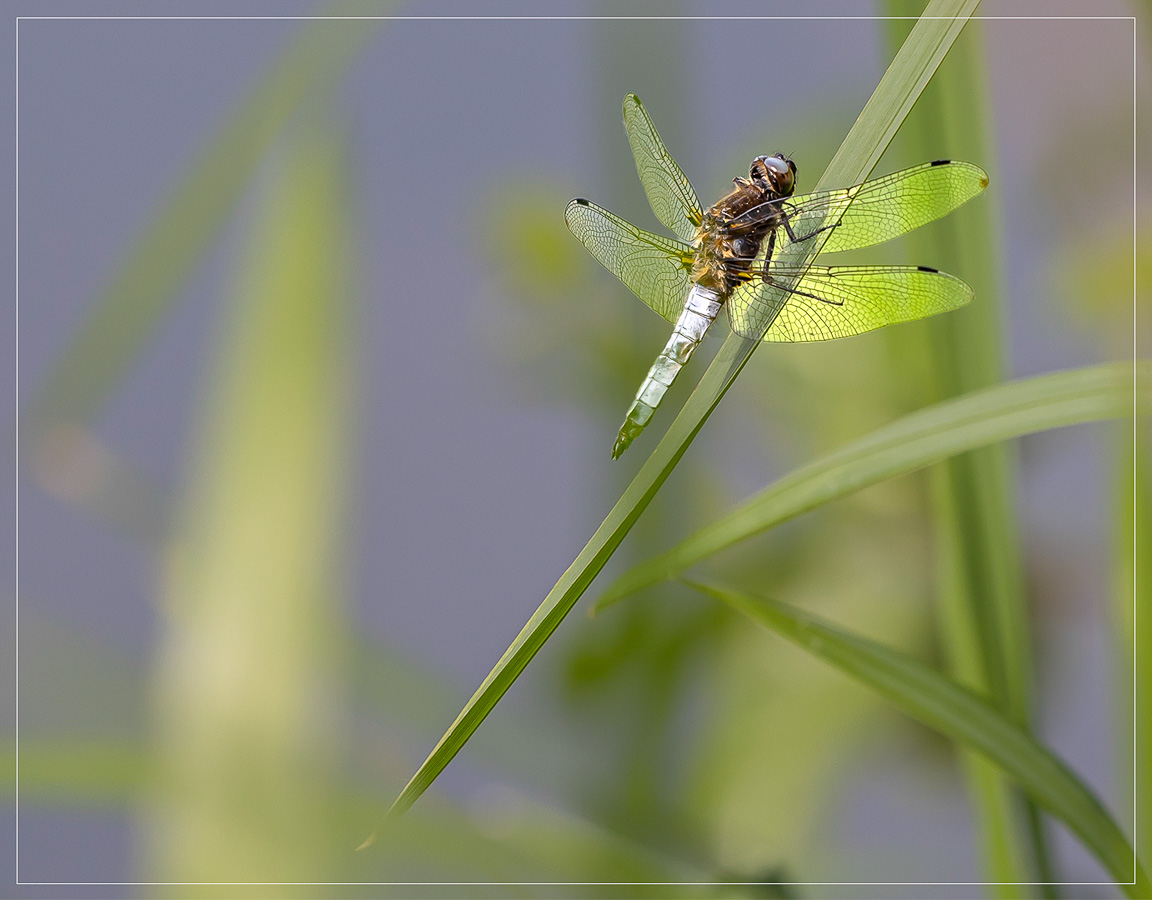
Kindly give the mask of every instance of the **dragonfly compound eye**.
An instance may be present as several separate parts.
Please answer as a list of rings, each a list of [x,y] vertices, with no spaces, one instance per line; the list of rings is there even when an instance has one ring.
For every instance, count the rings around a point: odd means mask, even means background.
[[[791,161],[779,154],[775,156],[762,158],[762,163],[767,173],[768,180],[774,190],[783,195],[789,195],[793,192],[795,181],[795,168]]]

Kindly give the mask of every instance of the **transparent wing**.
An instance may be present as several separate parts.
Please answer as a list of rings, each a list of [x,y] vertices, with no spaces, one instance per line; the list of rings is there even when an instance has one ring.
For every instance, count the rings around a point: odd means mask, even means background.
[[[572,232],[602,265],[615,275],[646,304],[670,322],[675,322],[683,308],[689,288],[689,270],[691,266],[692,250],[687,244],[642,230],[602,208],[584,199],[576,199],[570,202],[565,212],[565,221]]]
[[[984,190],[988,183],[988,174],[978,166],[960,161],[939,160],[900,171],[853,187],[798,196],[783,204],[794,233],[802,238],[823,226],[839,220],[839,224],[829,230],[821,252],[832,252],[860,248],[887,241],[946,215]],[[782,228],[776,237],[787,239]]]
[[[770,322],[763,340],[770,341],[802,342],[828,340],[859,334],[890,324],[911,321],[960,307],[972,300],[973,292],[967,283],[949,274],[925,267],[886,266],[863,266],[774,270],[772,278],[793,286],[790,292],[758,279],[739,286],[727,302],[731,328],[745,337],[759,338],[766,323]]]
[[[637,96],[630,93],[625,98],[623,104],[624,123],[635,160],[638,174],[651,206],[658,220],[685,241],[692,241],[702,218],[701,206],[692,186],[661,140],[653,123]]]

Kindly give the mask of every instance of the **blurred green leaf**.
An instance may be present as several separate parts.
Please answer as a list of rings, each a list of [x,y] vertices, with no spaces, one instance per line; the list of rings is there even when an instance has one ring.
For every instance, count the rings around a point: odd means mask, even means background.
[[[101,807],[114,804],[124,804],[139,798],[150,774],[152,757],[137,741],[117,741],[109,739],[24,739],[20,742],[19,765],[19,785],[22,798],[40,805],[65,804],[71,807]],[[15,759],[16,747],[14,743],[0,746],[0,759]],[[6,781],[6,788],[16,786]]]
[[[485,830],[523,853],[544,876],[553,879],[579,881],[610,881],[629,884],[659,884],[669,896],[692,896],[700,893],[689,884],[677,888],[675,882],[706,882],[713,875],[701,866],[645,847],[619,833],[543,806],[517,794],[507,793],[476,812],[486,823]],[[522,873],[516,873],[516,881],[528,881]]]
[[[1106,351],[1118,355],[1133,352],[1134,315],[1144,323],[1152,312],[1152,293],[1145,288],[1152,283],[1152,231],[1146,222],[1138,222],[1134,242],[1130,207],[1124,216],[1095,229],[1077,229],[1076,241],[1067,241],[1057,255],[1057,262],[1049,279],[1052,294],[1059,297],[1068,317],[1076,328],[1103,334]],[[1136,329],[1136,353],[1146,356],[1152,349],[1147,328]],[[1134,291],[1134,282],[1145,289]],[[1076,265],[1069,256],[1074,255],[1080,262]]]
[[[414,880],[494,881],[492,895],[507,896],[505,885],[529,880],[643,882],[703,882],[713,876],[709,871],[638,845],[613,832],[509,793],[464,811],[441,802],[428,804],[406,820],[405,832],[389,845],[383,858],[351,857],[337,877],[365,881],[379,880],[382,866],[388,878]],[[152,784],[154,757],[136,741],[90,740],[70,738],[44,740],[23,738],[20,750],[20,794],[23,805],[41,810],[62,807],[75,811],[128,810],[147,801]],[[333,823],[341,846],[347,847],[360,822],[372,814],[355,784],[338,784],[330,799],[340,815]],[[9,773],[15,768],[15,742],[0,742],[0,767]],[[13,798],[15,781],[5,778],[0,796]],[[697,896],[701,892],[690,888],[660,896]]]
[[[389,815],[394,817],[410,807],[445,768],[563,620],[632,527],[667,478],[747,360],[758,343],[733,333],[727,340],[688,402],[610,513],[546,598],[393,803]],[[894,60],[816,188],[858,183],[870,172],[974,8],[977,0],[933,0]],[[372,834],[363,846],[376,839]]]
[[[1115,730],[1121,795],[1132,798],[1136,851],[1145,864],[1152,858],[1152,779],[1148,778],[1146,762],[1152,757],[1152,627],[1148,626],[1152,613],[1152,482],[1148,479],[1152,464],[1152,423],[1144,416],[1115,428],[1113,558],[1113,643],[1116,674],[1114,681],[1116,726]]]
[[[474,225],[484,243],[484,250],[493,256],[496,267],[507,283],[507,289],[519,297],[537,304],[546,303],[551,306],[567,296],[569,284],[578,279],[585,261],[583,248],[571,239],[571,234],[555,212],[556,206],[565,202],[568,191],[530,183],[520,178],[501,183],[491,191],[489,202],[483,205],[483,215],[477,215]]]
[[[1123,833],[1089,789],[1042,745],[980,697],[910,657],[826,623],[805,612],[767,598],[757,597],[723,586],[689,581],[685,582],[716,599],[880,693],[908,715],[985,756],[1010,775],[1039,804],[1069,825],[1131,898],[1148,897],[1152,884],[1139,866]]]
[[[934,761],[940,748],[924,745],[924,734],[896,719],[876,695],[849,683],[808,655],[783,649],[765,654],[762,636],[717,604],[704,604],[725,618],[724,640],[707,680],[706,718],[690,736],[700,758],[687,793],[691,807],[699,810],[708,845],[727,869],[750,873],[785,862],[805,881],[836,881],[843,877],[862,882],[880,878],[908,881],[911,860],[896,852],[871,854],[865,861],[838,849],[842,841],[827,824],[841,817],[846,802],[870,771],[878,741],[889,751],[912,742]],[[929,631],[923,581],[904,570],[877,564],[869,552],[892,534],[888,529],[874,529],[866,546],[859,546],[860,529],[853,523],[832,534],[823,546],[836,546],[837,553],[805,568],[803,575],[774,588],[838,621],[854,623],[901,649],[919,649]],[[665,607],[680,606],[666,586],[648,595]],[[744,576],[756,583],[778,583],[761,566]],[[828,539],[831,532],[817,528],[817,539]]]
[[[672,577],[713,554],[819,506],[896,475],[911,472],[965,450],[1051,428],[1131,415],[1133,394],[1132,366],[1122,362],[1013,381],[925,408],[892,423],[783,478],[667,552],[643,562],[621,575],[605,592],[596,605],[598,611],[639,590]],[[1141,409],[1152,409],[1152,364],[1142,363],[1138,369]]]
[[[993,443],[944,460],[929,472],[936,541],[941,642],[947,650],[953,675],[964,684],[991,697],[1009,717],[1027,729],[1032,710],[1032,642],[1015,505],[1015,446]],[[919,328],[897,336],[896,341],[920,340],[929,354],[922,380],[931,387],[932,399],[940,400],[1001,382],[1006,373],[999,251],[999,192],[994,173],[992,185],[980,202],[941,222],[940,227],[912,232],[904,243],[913,258],[961,274],[975,289],[977,300],[955,315],[934,317]],[[909,120],[897,146],[909,155],[909,161],[946,155],[981,161],[995,172],[990,136],[992,125],[981,22],[959,42]],[[962,757],[975,805],[976,835],[987,881],[1001,883],[992,893],[1001,897],[1022,897],[1026,893],[1008,883],[1055,882],[1040,813],[979,756]],[[904,39],[907,23],[893,19],[888,22],[894,46]]]
[[[151,865],[160,881],[300,881],[321,879],[339,856],[331,797],[336,776],[345,617],[340,588],[342,534],[351,421],[350,248],[354,246],[341,133],[326,121],[306,120],[294,135],[265,185],[224,332],[224,349],[212,375],[188,492],[171,549],[165,589],[165,618],[154,685],[157,726],[157,775],[152,794]]]

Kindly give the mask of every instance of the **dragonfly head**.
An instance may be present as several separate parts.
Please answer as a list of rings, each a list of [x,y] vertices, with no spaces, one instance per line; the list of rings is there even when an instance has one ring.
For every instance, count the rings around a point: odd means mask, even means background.
[[[794,190],[797,170],[795,164],[781,153],[771,156],[759,156],[754,159],[750,167],[750,178],[760,189],[781,196],[791,196]]]

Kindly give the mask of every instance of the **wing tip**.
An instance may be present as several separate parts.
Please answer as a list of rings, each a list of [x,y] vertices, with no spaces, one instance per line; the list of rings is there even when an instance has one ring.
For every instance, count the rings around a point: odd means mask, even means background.
[[[592,205],[590,201],[584,198],[577,197],[571,200],[565,208],[564,215],[565,223],[571,228],[572,223],[570,216],[575,207],[579,207],[590,208]]]
[[[950,273],[932,267],[917,265],[915,270],[936,275],[953,283],[959,289],[960,297],[943,311],[960,308],[970,303],[975,298],[975,291],[968,282]]]
[[[956,299],[955,303],[945,311],[953,310],[963,308],[972,302],[975,297],[975,292],[972,286],[967,282],[962,279],[948,273],[939,273],[947,276],[952,279],[958,284],[960,295]]]
[[[950,166],[966,167],[976,174],[980,192],[988,187],[989,183],[989,175],[983,168],[973,163],[953,159],[943,158],[933,160],[929,163],[929,167]]]
[[[631,133],[630,120],[634,119],[638,112],[641,116],[645,115],[644,107],[640,99],[635,93],[630,92],[625,95],[622,105],[622,116],[631,143]]]
[[[973,163],[966,163],[973,171],[977,179],[978,188],[977,193],[981,192],[989,186],[990,181],[989,174],[981,167]]]

